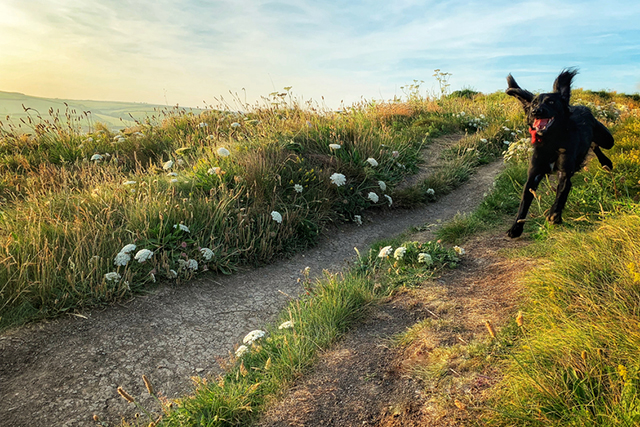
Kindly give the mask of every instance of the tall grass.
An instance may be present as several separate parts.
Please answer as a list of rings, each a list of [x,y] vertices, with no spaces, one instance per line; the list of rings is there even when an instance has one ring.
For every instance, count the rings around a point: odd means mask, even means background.
[[[240,264],[264,264],[284,254],[312,245],[327,222],[351,221],[367,209],[423,203],[434,199],[425,191],[433,187],[440,195],[467,178],[470,169],[498,154],[503,131],[493,124],[504,120],[500,96],[458,100],[414,98],[409,102],[363,103],[339,112],[321,111],[278,97],[274,105],[247,107],[243,113],[213,108],[197,114],[179,109],[160,111],[131,128],[116,133],[95,122],[88,134],[81,131],[86,115],[68,111],[62,116],[50,110],[48,117],[33,116],[16,124],[2,121],[0,128],[0,249],[0,328],[122,298],[150,286],[159,279],[182,280],[204,270],[232,273]],[[394,186],[417,169],[420,149],[441,133],[467,131],[468,135],[450,155],[456,172],[415,189],[411,194],[394,193]],[[136,250],[120,257],[130,261],[118,266],[115,257],[128,244],[136,244]],[[133,257],[142,248],[153,252],[153,257],[140,262]],[[336,186],[330,177],[337,173],[345,176],[346,185]],[[368,197],[371,192],[378,196],[377,203]]]

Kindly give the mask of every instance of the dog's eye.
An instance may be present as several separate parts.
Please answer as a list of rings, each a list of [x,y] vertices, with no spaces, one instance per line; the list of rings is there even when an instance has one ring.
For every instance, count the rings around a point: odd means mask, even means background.
[[[554,104],[554,101],[553,100],[549,100],[548,103],[552,105]]]

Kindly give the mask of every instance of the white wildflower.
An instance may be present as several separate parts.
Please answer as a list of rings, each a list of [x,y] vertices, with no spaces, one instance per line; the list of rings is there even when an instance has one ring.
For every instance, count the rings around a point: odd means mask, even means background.
[[[103,159],[103,156],[99,154],[94,154],[91,158],[90,160],[93,161],[99,161]]]
[[[338,173],[333,173],[330,177],[331,183],[332,183],[339,187],[340,186],[344,185],[346,183],[346,179],[345,175]]]
[[[393,251],[393,250],[392,246],[384,246],[379,252],[378,257],[381,258],[386,258],[390,256]]]
[[[241,124],[237,122],[232,122],[230,126],[233,128],[237,128],[241,126]]]
[[[131,258],[131,256],[127,253],[121,252],[116,255],[116,256],[114,260],[114,265],[119,266],[125,266],[127,265]]]
[[[394,150],[393,152],[392,150],[392,156],[393,158],[397,158],[399,155],[399,151]]]
[[[426,190],[426,194],[431,195],[431,196],[435,195],[435,190],[431,188],[430,188]]]
[[[91,137],[88,137],[85,141],[85,142],[89,142],[89,143],[94,141],[95,140]]]
[[[428,265],[434,264],[431,256],[429,253],[419,253],[418,256],[418,262],[421,263]]]
[[[462,248],[458,246],[454,246],[454,251],[459,255],[464,255],[466,253],[465,249]]]
[[[288,321],[286,321],[279,325],[278,329],[289,329],[294,327],[294,325],[292,321],[290,320]]]
[[[389,206],[391,206],[393,201],[392,202],[392,198],[388,195],[384,194],[386,195],[384,195],[387,200],[389,204]]]
[[[220,167],[212,167],[206,172],[211,175],[215,174],[219,174],[221,169]]]
[[[172,279],[177,278],[178,275],[176,271],[172,269],[170,269],[168,274],[167,275],[169,279]]]
[[[136,245],[134,244],[127,244],[121,249],[120,253],[124,253],[127,254],[134,251],[136,249]]]
[[[487,139],[483,138],[479,140],[481,141],[479,142],[486,143],[489,141]]]
[[[199,129],[200,128],[204,128],[208,126],[208,124],[204,122],[202,122],[198,124]]]
[[[153,283],[156,283],[156,278],[154,273],[150,273],[149,275],[151,278]]]
[[[163,169],[166,170],[170,170],[174,164],[174,162],[173,160],[169,160],[163,164]]]
[[[235,353],[235,356],[238,358],[242,357],[243,355],[249,351],[249,349],[246,345],[243,345],[239,346]]]
[[[106,273],[104,277],[105,277],[106,280],[111,281],[115,281],[120,280],[121,276],[119,273],[115,272],[109,272],[111,273]]]
[[[124,181],[123,185],[133,185],[137,183],[137,182],[133,180],[130,180],[125,182]]]
[[[192,271],[196,271],[198,268],[198,263],[197,261],[193,259],[189,259],[186,264],[186,268]]]
[[[385,182],[381,181],[378,181],[378,184],[380,188],[383,192],[386,191],[386,187],[387,189]]]
[[[359,215],[354,215],[354,223],[355,221],[358,226],[362,225],[362,217]]]
[[[406,247],[398,247],[394,252],[394,258],[397,260],[401,260],[404,256],[407,250]]]
[[[266,332],[261,330],[253,330],[246,335],[243,340],[243,343],[249,345],[266,335]]]
[[[378,166],[378,162],[373,158],[369,158],[365,161],[368,163],[373,167],[377,167]]]
[[[138,251],[134,257],[139,263],[142,263],[148,260],[152,257],[154,253],[150,250],[148,249],[142,249]]]
[[[190,233],[190,231],[188,227],[183,224],[174,224],[173,228],[175,229],[179,228],[179,229],[188,233]]]
[[[227,157],[230,155],[230,151],[227,149],[223,147],[219,147],[217,151],[217,154],[222,157]]]
[[[379,198],[377,194],[373,192],[369,192],[368,196],[367,196],[372,202],[377,203],[379,200]]]
[[[303,186],[299,184],[295,184],[294,186],[294,190],[298,193],[301,193],[303,190]]]
[[[178,176],[178,174],[174,172],[171,172],[166,175],[168,176],[174,177]]]
[[[178,179],[174,178],[170,180],[170,183],[177,183],[178,181]]]
[[[329,148],[333,150],[337,150],[341,148],[341,145],[339,144],[329,144]]]
[[[214,253],[211,249],[207,248],[201,248],[200,251],[205,261],[210,261],[214,255]]]
[[[280,213],[276,211],[272,211],[271,213],[272,219],[278,223],[282,223],[283,219],[281,214]]]

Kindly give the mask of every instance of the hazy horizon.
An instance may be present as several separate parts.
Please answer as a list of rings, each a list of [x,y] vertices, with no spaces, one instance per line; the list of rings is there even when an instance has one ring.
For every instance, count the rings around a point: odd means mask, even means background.
[[[401,87],[417,80],[424,80],[423,91],[437,92],[437,81],[432,77],[434,68],[451,73],[450,90],[468,88],[488,93],[506,88],[505,76],[511,72],[522,86],[532,91],[549,90],[559,71],[569,66],[581,69],[573,87],[634,93],[640,90],[640,3],[623,0],[610,2],[605,6],[597,1],[519,1],[515,2],[441,1],[353,2],[343,5],[336,2],[274,1],[186,0],[178,3],[169,1],[77,0],[3,0],[0,4],[0,91],[21,93],[36,97],[199,107],[218,104],[220,97],[230,100],[230,91],[251,104],[272,92],[291,86],[294,97],[334,108],[364,99],[386,100],[403,94]]]

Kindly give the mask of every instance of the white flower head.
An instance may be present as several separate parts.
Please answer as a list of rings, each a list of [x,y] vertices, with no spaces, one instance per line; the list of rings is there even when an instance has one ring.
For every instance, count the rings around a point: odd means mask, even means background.
[[[178,175],[178,174],[174,172],[171,172],[166,175],[173,177],[179,176]]]
[[[186,264],[186,268],[192,271],[196,271],[198,268],[198,263],[197,261],[193,259],[189,259]]]
[[[230,155],[230,151],[226,148],[225,147],[221,147],[217,149],[217,154],[222,157],[227,157]]]
[[[290,321],[286,321],[279,325],[278,329],[290,329],[294,327],[294,325],[293,321],[289,320]]]
[[[237,358],[239,358],[249,351],[249,349],[246,345],[242,345],[238,347],[238,348],[235,352],[236,359]]]
[[[114,265],[119,266],[125,266],[127,265],[131,258],[131,256],[127,253],[121,252],[116,255],[116,256],[114,260]]]
[[[341,148],[341,145],[339,144],[329,144],[329,148],[332,150],[337,150]]]
[[[178,179],[174,178],[170,180],[170,183],[177,183],[178,181]]]
[[[271,213],[272,219],[278,223],[282,223],[283,219],[281,214],[280,213],[276,211],[272,211]]]
[[[90,160],[93,161],[99,161],[103,159],[103,156],[99,154],[94,154],[91,158]]]
[[[430,188],[426,190],[426,194],[431,195],[435,195],[435,190],[431,188]]]
[[[174,164],[174,162],[173,160],[169,160],[163,164],[163,169],[166,170],[170,170]]]
[[[121,276],[119,273],[115,272],[109,272],[111,273],[106,273],[104,277],[105,277],[106,280],[111,281],[115,281],[120,280]]]
[[[359,215],[354,215],[354,223],[355,221],[358,226],[362,225],[362,217]]]
[[[377,167],[378,166],[378,162],[373,158],[369,158],[365,161],[368,163],[373,167]]]
[[[394,252],[394,258],[397,260],[401,260],[404,256],[407,250],[406,247],[398,247]]]
[[[84,141],[87,142],[92,142],[95,140],[91,137],[89,137]]]
[[[384,194],[386,195],[384,195],[387,200],[389,204],[389,206],[391,206],[393,201],[392,202],[392,198],[388,195]]]
[[[423,263],[427,265],[429,265],[433,264],[433,261],[431,255],[428,253],[419,253],[418,256],[418,261],[419,263]]]
[[[132,180],[130,180],[125,182],[124,181],[123,185],[128,186],[128,185],[132,185],[136,184],[136,181]]]
[[[188,227],[183,224],[174,224],[173,228],[175,229],[179,228],[179,229],[188,233],[190,233],[190,231]]]
[[[134,257],[139,263],[142,263],[148,260],[152,257],[154,253],[150,250],[148,249],[142,249],[138,251]]]
[[[170,269],[167,275],[169,279],[172,279],[177,278],[178,275],[176,271],[172,269]]]
[[[466,253],[465,249],[462,248],[458,246],[454,246],[454,251],[459,255],[464,255]]]
[[[198,124],[199,129],[200,128],[204,128],[208,126],[208,124],[204,122],[202,122]]]
[[[379,200],[379,198],[377,194],[373,192],[369,192],[368,196],[367,196],[369,200],[370,200],[374,203],[377,203]]]
[[[380,249],[378,256],[380,258],[385,258],[389,257],[392,254],[393,250],[392,246],[386,246]]]
[[[200,251],[205,261],[210,261],[214,255],[214,253],[211,249],[207,248],[201,248]]]
[[[221,169],[220,167],[213,167],[209,169],[208,169],[207,173],[210,175],[217,174],[219,174]]]
[[[302,193],[303,190],[303,186],[299,184],[295,184],[294,186],[294,190],[298,193]]]
[[[249,345],[258,340],[266,335],[266,332],[261,330],[254,330],[250,332],[243,338],[243,343]]]
[[[386,191],[387,185],[386,187],[386,183],[382,181],[378,181],[378,184],[382,192]]]
[[[134,251],[136,249],[136,245],[134,244],[127,244],[121,249],[120,253],[124,253],[127,254]]]
[[[332,183],[339,187],[340,186],[344,185],[346,183],[346,179],[345,175],[338,173],[333,173],[330,177],[331,183]]]
[[[232,122],[230,126],[233,128],[237,128],[241,126],[241,124],[237,122]]]

